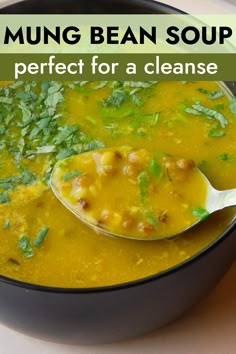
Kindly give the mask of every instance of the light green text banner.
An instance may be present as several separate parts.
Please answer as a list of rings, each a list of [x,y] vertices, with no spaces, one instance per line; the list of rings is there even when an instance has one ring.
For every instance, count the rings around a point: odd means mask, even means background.
[[[236,15],[201,15],[196,16],[188,15],[0,15],[0,53],[117,53],[214,53],[235,52],[236,42]]]

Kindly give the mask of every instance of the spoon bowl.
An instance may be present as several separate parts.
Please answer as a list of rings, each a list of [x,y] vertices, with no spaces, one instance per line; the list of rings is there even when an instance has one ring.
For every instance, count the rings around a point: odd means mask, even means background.
[[[198,169],[192,161],[163,154],[157,156],[144,149],[138,149],[125,146],[118,148],[112,148],[95,150],[70,157],[56,163],[51,176],[51,189],[62,204],[80,220],[95,231],[110,237],[120,237],[137,240],[154,241],[179,236],[205,219],[213,212],[236,204],[236,190],[219,191],[212,187],[206,176]]]

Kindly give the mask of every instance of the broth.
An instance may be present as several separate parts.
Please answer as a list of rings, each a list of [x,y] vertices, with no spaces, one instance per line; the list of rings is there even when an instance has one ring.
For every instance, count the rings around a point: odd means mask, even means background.
[[[94,149],[116,147],[127,145],[134,149],[143,148],[155,154],[167,154],[193,160],[207,176],[215,188],[222,189],[235,188],[236,158],[236,118],[232,104],[216,82],[162,82],[158,83],[106,82],[86,83],[82,82],[66,83],[49,82],[33,83],[19,81],[15,83],[2,83],[0,94],[0,154],[1,158],[0,175],[0,274],[30,283],[61,287],[95,287],[122,283],[141,278],[163,271],[191,257],[217,238],[232,220],[235,212],[234,208],[226,209],[211,216],[194,230],[174,239],[147,242],[106,237],[93,231],[84,225],[58,201],[47,185],[53,165],[55,161],[78,153]]]

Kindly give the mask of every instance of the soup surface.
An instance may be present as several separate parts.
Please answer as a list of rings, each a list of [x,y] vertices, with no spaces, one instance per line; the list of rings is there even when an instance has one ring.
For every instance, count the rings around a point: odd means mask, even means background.
[[[147,150],[143,148],[136,149],[126,146],[122,146],[118,148],[101,149],[72,156],[68,158],[61,160],[56,164],[52,173],[50,185],[60,201],[82,220],[98,228],[97,231],[104,231],[113,236],[124,236],[128,238],[144,240],[161,239],[175,235],[189,227],[201,219],[205,219],[209,214],[205,208],[207,197],[207,187],[204,177],[197,169],[193,161],[186,159],[165,155],[158,158]]]
[[[64,287],[93,287],[116,284],[142,278],[167,269],[191,257],[217,238],[234,217],[235,209],[230,208],[211,216],[194,230],[174,239],[148,242],[106,237],[93,231],[84,225],[58,201],[48,186],[49,179],[55,162],[70,156],[95,149],[128,146],[134,149],[146,149],[157,157],[171,155],[193,160],[206,175],[215,188],[222,189],[235,188],[236,158],[236,107],[235,98],[231,102],[219,85],[213,82],[88,82],[18,82],[12,83],[2,82],[0,93],[0,271],[2,275],[37,284]],[[116,203],[114,195],[107,195],[108,205]],[[176,210],[177,219],[180,211]]]

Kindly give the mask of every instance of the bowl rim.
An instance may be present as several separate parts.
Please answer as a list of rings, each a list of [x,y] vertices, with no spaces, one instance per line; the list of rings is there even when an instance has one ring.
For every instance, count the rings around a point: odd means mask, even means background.
[[[159,7],[158,6],[164,9],[167,9],[171,11],[170,14],[187,14],[186,12],[177,8],[173,6],[162,2],[157,0],[129,0],[129,2],[130,4],[135,3],[133,4],[138,4],[146,6],[151,5],[155,7]],[[21,0],[16,2],[10,3],[8,3],[4,5],[4,2],[2,7],[0,7],[0,13],[1,15],[1,10],[5,10],[4,11],[16,6],[24,4],[31,1],[38,1],[36,0]],[[114,0],[112,1],[117,1],[126,2],[126,0]],[[75,15],[74,14],[73,11],[71,14]],[[46,14],[45,12],[41,14]]]
[[[76,288],[69,288],[52,286],[40,285],[26,282],[11,278],[0,274],[0,282],[10,285],[34,291],[53,293],[64,294],[94,294],[117,291],[144,285],[150,282],[157,281],[184,269],[208,254],[208,252],[211,252],[236,231],[236,219],[234,219],[219,236],[202,249],[187,259],[165,270],[139,279],[116,284],[96,287]],[[149,4],[155,7],[161,6],[161,7],[174,11],[179,14],[185,14],[185,12],[165,3],[153,0],[128,0],[132,3]],[[26,2],[30,2],[30,0],[21,0],[21,1],[6,5],[0,8],[0,15],[2,10],[6,10]]]

